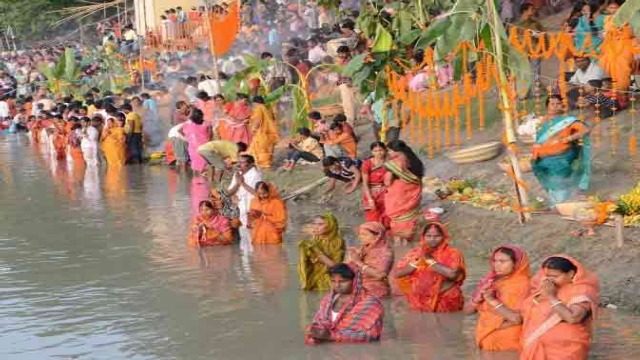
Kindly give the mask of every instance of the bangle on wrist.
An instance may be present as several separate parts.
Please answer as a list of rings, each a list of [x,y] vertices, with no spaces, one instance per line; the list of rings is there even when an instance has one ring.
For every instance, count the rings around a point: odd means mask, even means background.
[[[418,265],[414,262],[410,262],[409,265],[410,266],[414,268],[414,269],[418,269]]]
[[[493,307],[495,308],[493,309],[497,310],[505,305],[503,304],[505,303],[499,303]]]
[[[431,267],[437,264],[437,261],[436,261],[432,259],[428,259],[427,261],[426,259],[426,263],[427,263],[429,267]]]
[[[359,268],[361,268],[361,272],[364,273],[365,271],[369,266],[365,264],[364,264]]]
[[[551,308],[553,308],[559,305],[563,304],[562,301],[558,300],[556,300],[551,302]]]

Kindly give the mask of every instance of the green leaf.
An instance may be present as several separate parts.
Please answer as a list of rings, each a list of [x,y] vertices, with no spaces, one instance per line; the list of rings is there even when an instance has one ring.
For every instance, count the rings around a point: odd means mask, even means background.
[[[639,32],[635,32],[638,27],[640,27],[640,1],[635,1],[629,0],[624,3],[618,10],[614,16],[613,21],[615,25],[620,27],[626,24],[631,24],[634,29],[634,33],[638,36]]]
[[[398,42],[404,45],[409,45],[414,43],[418,38],[421,34],[421,30],[419,29],[415,29],[403,34],[398,40]]]
[[[365,58],[367,54],[359,54],[361,55],[354,56],[347,65],[343,68],[342,73],[347,76],[352,76],[363,67]]]
[[[398,27],[399,35],[401,36],[411,31],[412,25],[412,14],[406,10],[403,9],[398,12],[396,16],[398,20]]]
[[[431,45],[439,38],[442,36],[451,24],[451,20],[448,18],[444,18],[431,23],[429,27],[423,31],[418,40],[415,47],[421,49]]]
[[[75,54],[74,50],[70,48],[66,48],[63,56],[61,61],[64,61],[64,79],[69,82],[75,82],[77,79],[78,71],[76,64]]]
[[[371,74],[373,69],[369,66],[364,66],[359,72],[355,73],[353,77],[352,78],[353,83],[356,84],[360,84],[367,80]]]
[[[508,57],[508,65],[509,73],[516,77],[516,85],[519,96],[525,96],[532,82],[532,74],[531,65],[528,58],[523,54],[513,48],[505,47],[506,53]],[[506,39],[502,40],[506,43]]]
[[[281,86],[276,89],[275,90],[270,92],[264,99],[266,104],[270,104],[276,102],[284,95],[285,91],[285,86]]]
[[[393,39],[390,33],[380,24],[377,24],[376,32],[371,51],[374,53],[387,52],[391,50],[393,43]]]

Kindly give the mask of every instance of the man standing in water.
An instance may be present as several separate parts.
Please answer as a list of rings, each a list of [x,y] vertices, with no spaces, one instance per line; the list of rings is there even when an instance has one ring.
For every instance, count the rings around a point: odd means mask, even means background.
[[[322,299],[318,310],[314,316],[312,323],[307,329],[305,335],[305,344],[316,344],[324,342],[366,342],[379,341],[383,326],[384,307],[377,297],[364,293],[360,280],[356,278],[354,271],[347,265],[343,263],[339,263],[329,269],[329,273],[331,277],[331,292]]]
[[[240,234],[240,248],[245,253],[252,251],[250,232],[247,227],[248,221],[248,214],[251,202],[255,195],[255,187],[258,182],[262,181],[262,174],[255,166],[255,159],[250,155],[241,155],[238,162],[238,170],[235,174],[228,190],[230,196],[236,195],[238,199],[239,216],[241,221]]]

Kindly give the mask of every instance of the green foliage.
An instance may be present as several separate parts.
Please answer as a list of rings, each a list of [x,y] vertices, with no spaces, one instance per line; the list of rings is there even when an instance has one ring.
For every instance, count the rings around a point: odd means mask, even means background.
[[[618,26],[622,26],[629,23],[632,28],[635,35],[638,36],[640,35],[640,1],[635,1],[629,0],[624,3],[619,9],[616,13],[613,19],[614,23]]]
[[[67,7],[77,5],[86,5],[86,2],[79,0],[0,0],[0,28],[4,31],[7,27],[11,25],[17,40],[31,40],[38,39],[49,36],[54,23],[62,18],[61,13],[52,13],[51,10],[58,10]]]
[[[78,82],[82,73],[77,65],[75,57],[75,51],[68,47],[63,54],[58,60],[56,64],[52,67],[44,65],[40,66],[39,71],[47,78],[48,88],[54,93],[68,95],[73,93],[73,88],[79,86]]]

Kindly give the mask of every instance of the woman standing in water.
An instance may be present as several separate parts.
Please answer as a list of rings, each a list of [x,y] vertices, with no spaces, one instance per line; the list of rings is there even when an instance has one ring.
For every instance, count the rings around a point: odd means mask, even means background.
[[[396,267],[395,275],[400,289],[404,294],[411,308],[423,312],[453,312],[462,310],[464,301],[461,288],[466,275],[466,269],[463,254],[449,245],[450,238],[445,228],[441,223],[435,222],[428,224],[424,229],[421,237],[420,246],[409,251]]]
[[[544,260],[540,269],[531,281],[532,293],[522,304],[522,314],[523,320],[521,360],[584,360],[588,358],[588,353],[591,341],[592,327],[592,321],[595,317],[599,300],[599,280],[595,275],[589,272],[576,260],[566,255],[554,255]]]
[[[194,173],[202,173],[206,168],[207,162],[197,151],[198,147],[210,141],[211,139],[211,129],[208,124],[205,123],[202,111],[194,108],[191,112],[190,119],[185,124],[180,131],[188,141],[188,150],[191,167]]]
[[[372,156],[363,162],[361,169],[363,202],[363,206],[366,221],[380,222],[384,224],[389,222],[385,216],[385,199],[386,187],[384,183],[385,176],[388,172],[384,165],[387,159],[387,149],[383,142],[373,142],[370,147]]]
[[[520,304],[528,296],[530,275],[529,270],[529,261],[527,255],[521,248],[511,245],[504,245],[493,251],[490,261],[490,272],[481,279],[473,294],[469,303],[465,305],[465,312],[469,314],[479,312],[476,330],[476,343],[479,348],[486,351],[517,351],[520,347],[520,341],[522,318],[520,314]]]
[[[251,238],[254,245],[259,244],[281,244],[283,239],[283,234],[286,228],[287,220],[287,210],[286,205],[279,195],[274,185],[266,183],[261,181],[257,183],[255,189],[256,195],[251,202],[249,213],[249,224],[252,234]]]
[[[199,247],[219,245],[229,245],[233,242],[233,237],[228,219],[220,214],[215,208],[212,202],[208,200],[202,200],[199,205],[199,213],[192,222],[190,233],[188,239],[189,246]]]
[[[352,247],[347,250],[348,256],[347,263],[359,271],[362,278],[362,284],[365,290],[370,294],[380,298],[389,296],[390,290],[388,275],[393,265],[393,251],[387,241],[385,236],[386,228],[381,222],[367,222],[359,226],[358,233],[359,240],[362,245],[358,248]]]
[[[126,160],[126,134],[124,128],[125,119],[123,113],[121,117],[119,114],[118,118],[109,118],[103,131],[101,138],[101,147],[109,167],[120,167],[124,165]]]
[[[329,268],[343,261],[345,250],[345,243],[340,232],[337,220],[333,214],[327,212],[327,214],[315,217],[309,227],[309,231],[312,236],[310,239],[303,240],[298,244],[299,250],[298,273],[300,280],[302,290],[316,290],[325,291],[330,289],[330,277],[328,271]]]
[[[396,241],[408,241],[412,239],[419,216],[422,191],[422,178],[424,174],[424,165],[409,146],[401,140],[396,140],[388,144],[389,154],[388,159],[383,165],[388,171],[384,179],[387,189],[384,199],[385,214],[390,220],[390,232]]]

